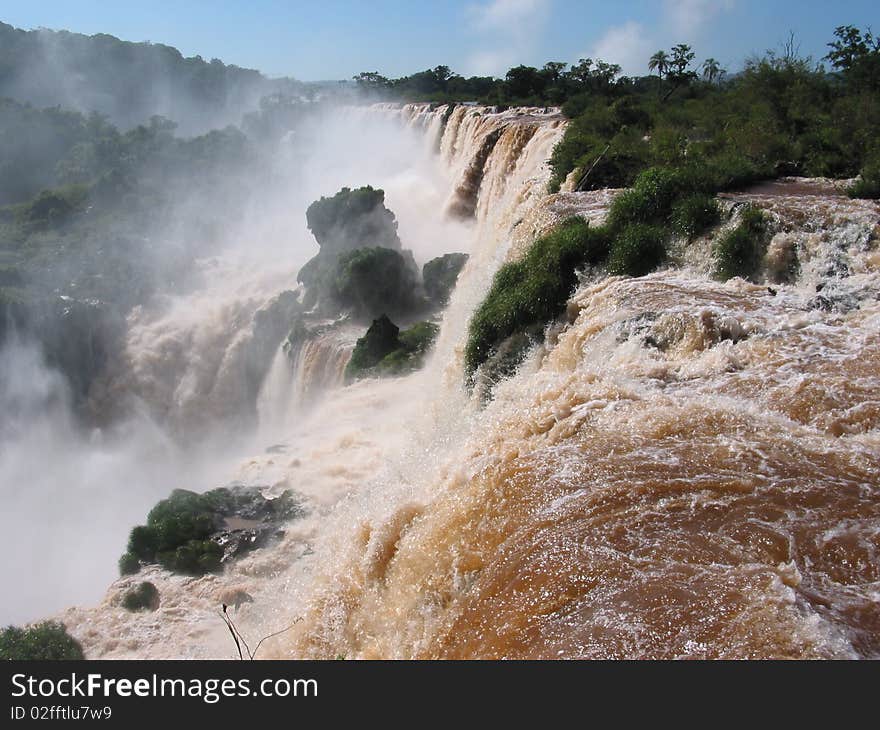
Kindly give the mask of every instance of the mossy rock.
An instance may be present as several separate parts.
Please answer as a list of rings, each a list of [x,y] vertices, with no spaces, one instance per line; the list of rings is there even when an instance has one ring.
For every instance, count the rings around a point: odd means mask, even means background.
[[[358,319],[377,317],[386,312],[397,313],[408,313],[415,304],[414,296],[416,281],[412,267],[402,253],[386,248],[358,248],[339,255],[332,277],[332,296],[340,306],[350,311]]]
[[[752,279],[758,271],[767,249],[767,240],[768,226],[765,214],[758,208],[752,205],[747,205],[742,209],[738,225],[720,237],[714,246],[715,264],[715,273],[718,279],[725,280],[735,277]]]
[[[216,489],[200,494],[186,490],[176,490],[167,498],[156,504],[147,516],[147,524],[134,527],[130,533],[126,553],[120,558],[119,567],[122,575],[136,573],[142,564],[156,563],[173,572],[195,575],[221,571],[224,558],[235,557],[243,552],[242,547],[256,547],[264,543],[277,524],[304,515],[304,508],[289,490],[275,499],[267,499],[255,488],[232,487]],[[233,542],[230,538],[234,533],[248,531],[248,540],[236,540],[235,555],[228,555],[224,546]],[[236,518],[254,523],[253,527],[229,529],[228,518]]]
[[[346,369],[346,379],[350,381],[371,376],[390,376],[406,374],[421,367],[425,356],[432,346],[439,332],[439,326],[429,321],[420,322],[402,332],[386,315],[374,321],[363,337],[358,340]]]
[[[157,610],[160,604],[160,600],[159,591],[152,582],[144,581],[129,589],[124,595],[122,600],[122,604],[125,609],[132,612],[143,611],[143,610],[152,611]]]
[[[459,274],[469,258],[468,254],[462,253],[449,253],[431,260],[424,265],[422,271],[423,286],[430,302],[436,306],[442,306],[446,305],[456,285]]]

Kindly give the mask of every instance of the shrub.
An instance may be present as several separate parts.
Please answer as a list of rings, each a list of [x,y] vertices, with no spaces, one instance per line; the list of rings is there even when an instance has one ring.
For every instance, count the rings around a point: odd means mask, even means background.
[[[693,192],[702,182],[695,174],[664,167],[655,167],[642,172],[636,179],[633,187],[620,194],[613,202],[609,212],[609,223],[613,229],[619,230],[630,224],[658,224],[665,223],[671,214],[673,206],[679,198]]]
[[[156,560],[165,569],[173,572],[196,576],[208,573],[219,572],[222,568],[223,548],[213,540],[190,540],[174,549],[157,553]]]
[[[122,605],[126,610],[134,612],[144,610],[155,611],[159,605],[159,592],[153,583],[145,581],[129,589],[125,594],[122,601]]]
[[[718,223],[720,216],[718,205],[713,196],[702,193],[694,193],[678,201],[673,207],[671,215],[671,222],[674,231],[680,235],[692,238],[699,235]]]
[[[642,276],[648,274],[659,266],[665,258],[665,233],[660,227],[641,224],[632,224],[623,229],[613,240],[608,264],[609,272],[613,274],[632,276]]]
[[[400,332],[399,339],[402,349],[409,353],[418,354],[427,352],[430,349],[439,333],[439,325],[429,321],[424,321],[416,324],[406,330]]]
[[[734,277],[751,278],[759,268],[766,249],[767,222],[764,213],[754,206],[748,205],[741,211],[739,224],[720,238],[715,246],[716,276],[724,281]]]
[[[374,321],[363,337],[358,340],[346,369],[346,380],[353,380],[374,375],[398,375],[413,371],[422,366],[425,354],[429,351],[439,332],[439,326],[431,322],[421,322],[402,332],[384,315]]]
[[[344,188],[330,198],[323,197],[310,205],[306,212],[307,224],[324,252],[337,252],[362,247],[379,247],[397,249],[401,248],[397,232],[397,224],[394,214],[384,206],[384,191],[367,186],[353,190]]]
[[[137,573],[140,569],[140,560],[134,553],[126,551],[119,559],[118,564],[120,575],[131,575]]]
[[[373,368],[385,357],[394,351],[400,348],[399,328],[384,314],[374,321],[364,335],[358,339],[349,362],[346,367],[346,378],[351,379],[361,377]]]
[[[64,625],[54,621],[46,621],[23,629],[15,626],[10,626],[0,631],[0,660],[82,660],[84,656],[81,645],[68,634]]]
[[[880,199],[880,160],[874,160],[863,168],[859,178],[848,188],[847,193],[851,198],[872,199]]]
[[[475,370],[489,357],[493,348],[517,332],[533,332],[539,337],[545,325],[561,313],[577,281],[576,268],[599,264],[606,258],[609,248],[609,233],[604,229],[591,227],[581,218],[571,218],[547,235],[535,241],[523,259],[506,264],[498,271],[488,294],[471,318],[465,354],[465,370],[472,383]]]
[[[237,516],[265,523],[297,516],[303,513],[302,508],[289,491],[271,501],[263,497],[259,490],[243,488],[219,488],[202,494],[179,489],[155,505],[148,515],[146,525],[135,526],[130,533],[127,552],[118,560],[122,575],[138,572],[141,563],[158,563],[170,571],[194,575],[220,571],[224,550],[213,538],[218,537],[226,530],[226,517]]]

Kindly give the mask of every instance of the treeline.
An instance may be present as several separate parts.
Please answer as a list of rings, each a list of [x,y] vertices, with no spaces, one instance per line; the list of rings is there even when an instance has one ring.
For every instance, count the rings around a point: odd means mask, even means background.
[[[455,73],[447,66],[441,66],[396,79],[389,79],[376,72],[361,72],[353,79],[362,90],[411,101],[458,102],[467,101],[478,101],[482,104],[508,106],[536,106],[559,105],[574,95],[585,93],[602,93],[620,76],[620,66],[583,58],[579,63],[570,67],[565,63],[549,62],[541,69],[521,65],[509,70],[504,79],[489,77],[463,77]]]
[[[37,30],[25,31],[0,22],[0,97],[10,97],[40,107],[59,106],[88,113],[94,111],[101,113],[124,130],[157,115],[173,119],[185,134],[194,134],[240,121],[243,113],[255,108],[263,96],[274,93],[295,95],[310,93],[309,86],[290,79],[270,80],[257,71],[223,63],[217,59],[207,61],[199,56],[186,58],[175,48],[160,44],[126,42],[105,33],[90,36],[64,31]]]
[[[354,77],[359,87],[403,100],[447,102],[472,101],[503,107],[523,105],[560,106],[572,122],[552,158],[552,188],[557,190],[570,174],[580,189],[630,186],[640,172],[653,166],[677,167],[700,162],[713,168],[732,187],[784,174],[844,178],[862,175],[852,193],[864,197],[878,197],[880,188],[880,38],[850,25],[836,28],[827,56],[818,62],[801,55],[793,38],[780,50],[747,60],[742,71],[731,76],[712,57],[698,62],[694,50],[684,43],[656,53],[647,61],[653,74],[642,77],[624,77],[619,66],[586,58],[572,65],[550,61],[540,69],[523,65],[510,69],[503,79],[461,77],[444,66],[397,79],[387,79],[372,71]]]

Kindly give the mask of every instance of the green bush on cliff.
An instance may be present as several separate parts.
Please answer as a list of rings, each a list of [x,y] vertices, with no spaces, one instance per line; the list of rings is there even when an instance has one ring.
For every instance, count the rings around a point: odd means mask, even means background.
[[[53,621],[47,621],[24,628],[9,626],[0,631],[0,660],[36,660],[40,661],[51,660],[83,660],[84,656],[81,645],[67,633],[66,627],[61,623]]]
[[[343,188],[331,197],[323,197],[311,204],[306,212],[307,224],[324,252],[336,252],[362,247],[378,247],[400,249],[395,216],[384,204],[385,191],[365,186],[357,189]]]
[[[703,193],[694,193],[678,201],[673,207],[671,214],[671,222],[673,230],[678,234],[690,239],[703,233],[718,223],[720,219],[720,213],[717,202],[713,196]]]
[[[358,340],[346,369],[346,379],[350,381],[375,375],[381,376],[405,374],[421,367],[425,356],[432,346],[439,332],[439,326],[431,322],[421,322],[402,332],[385,314],[374,321],[363,337]]]
[[[862,170],[858,179],[848,188],[847,192],[850,197],[858,199],[880,199],[880,158],[876,158],[867,163]]]
[[[717,241],[714,251],[716,263],[715,270],[716,276],[723,281],[734,277],[751,278],[758,271],[767,246],[767,222],[765,214],[758,208],[752,205],[748,205],[741,211],[739,224],[725,234]]]
[[[538,330],[535,335],[539,337],[545,325],[561,313],[577,282],[577,269],[599,264],[607,257],[610,245],[609,232],[601,228],[592,228],[582,218],[571,218],[533,244],[521,260],[506,264],[498,271],[488,294],[471,319],[465,353],[465,369],[470,380],[476,370],[490,355],[493,349],[514,333]]]
[[[666,254],[665,250],[666,232],[661,227],[637,223],[626,227],[614,237],[608,262],[609,273],[636,277],[645,275],[655,270],[663,261]]]
[[[617,196],[611,206],[608,218],[609,224],[613,229],[620,230],[631,224],[667,224],[674,208],[680,199],[694,193],[705,184],[696,173],[665,167],[653,167],[639,174],[632,187]]]
[[[157,503],[147,516],[147,524],[134,527],[130,533],[126,552],[119,560],[120,574],[127,575],[138,572],[141,563],[158,563],[168,570],[189,575],[199,575],[220,570],[224,552],[222,547],[211,538],[224,530],[227,517],[241,515],[252,517],[258,521],[265,519],[285,519],[302,514],[302,508],[289,492],[269,501],[256,490],[243,490],[219,488],[202,494],[180,489],[174,490],[169,497]]]

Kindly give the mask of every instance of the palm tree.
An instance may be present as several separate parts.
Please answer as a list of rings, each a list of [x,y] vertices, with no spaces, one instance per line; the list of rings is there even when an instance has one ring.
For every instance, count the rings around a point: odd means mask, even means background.
[[[718,61],[713,58],[708,58],[702,65],[703,76],[710,84],[721,78],[725,73],[718,62]]]
[[[665,51],[660,50],[651,57],[648,66],[650,71],[657,71],[661,81],[668,68],[669,64],[669,56]]]

